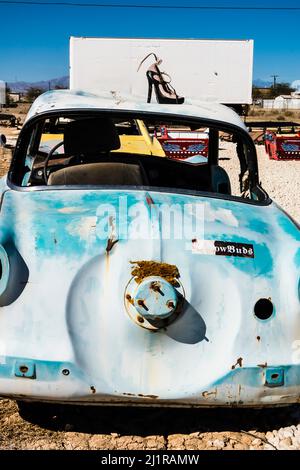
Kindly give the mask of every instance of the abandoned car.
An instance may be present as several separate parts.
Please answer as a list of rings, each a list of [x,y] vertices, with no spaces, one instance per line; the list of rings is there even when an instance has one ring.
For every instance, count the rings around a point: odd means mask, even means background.
[[[8,175],[1,180],[0,247],[0,396],[26,401],[91,404],[114,404],[168,406],[271,406],[300,402],[300,234],[298,225],[271,200],[260,184],[255,147],[240,117],[225,106],[214,104],[145,104],[132,100],[60,90],[41,95],[32,106],[17,143]],[[151,139],[155,139],[155,131],[162,126],[206,133],[208,141],[207,156],[201,159],[182,161],[162,157],[160,145],[152,142],[158,153],[134,151],[135,145],[120,146],[123,136],[130,142],[137,132],[136,122],[143,122]],[[230,142],[221,142],[221,132],[232,136]],[[236,175],[230,173],[235,158],[239,168]]]

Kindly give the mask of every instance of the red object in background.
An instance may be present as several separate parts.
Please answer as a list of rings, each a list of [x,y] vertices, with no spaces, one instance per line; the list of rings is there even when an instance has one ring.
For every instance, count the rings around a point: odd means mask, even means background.
[[[208,156],[208,144],[209,140],[208,133],[204,132],[190,131],[174,129],[171,129],[164,126],[161,126],[158,132],[155,133],[156,137],[162,146],[166,156],[172,159],[183,159],[197,155],[201,155],[207,158]]]
[[[300,160],[300,133],[290,134],[278,134],[273,131],[266,131],[264,135],[265,149],[270,159],[279,160]]]

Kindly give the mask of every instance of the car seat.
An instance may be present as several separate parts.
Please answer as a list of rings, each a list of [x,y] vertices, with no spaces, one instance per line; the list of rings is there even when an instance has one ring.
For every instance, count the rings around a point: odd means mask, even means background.
[[[231,185],[229,177],[226,171],[221,166],[217,165],[212,165],[211,168],[211,182],[212,192],[224,194],[231,195]]]
[[[111,150],[115,150],[120,148],[120,140],[115,126],[112,120],[107,118],[91,118],[72,121],[66,127],[64,133],[64,143],[65,157],[72,157],[68,166],[50,174],[47,185],[143,185],[143,173],[139,164],[124,163],[118,162],[99,162],[99,158],[104,156],[109,156]]]

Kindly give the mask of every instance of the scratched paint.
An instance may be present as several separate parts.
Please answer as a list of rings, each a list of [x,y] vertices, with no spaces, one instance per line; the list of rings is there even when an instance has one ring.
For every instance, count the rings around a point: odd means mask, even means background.
[[[78,109],[94,109],[121,110],[157,112],[163,112],[170,115],[170,106],[156,103],[145,103],[139,100],[135,100],[130,96],[121,95],[122,97],[116,96],[112,93],[104,93],[100,96],[88,92],[72,90],[53,90],[40,95],[34,102],[27,116],[26,121],[37,115],[48,111]],[[172,106],[171,112],[179,115],[199,118],[217,120],[237,126],[246,131],[246,126],[239,116],[232,110],[226,106],[214,103],[197,101],[186,104],[176,105]]]
[[[300,230],[276,204],[254,205],[242,201],[138,189],[124,190],[100,189],[19,191],[8,187],[3,177],[0,181],[1,202],[0,219],[0,245],[8,257],[9,269],[8,280],[3,272],[0,278],[0,384],[0,395],[65,402],[94,403],[123,403],[159,405],[206,406],[228,405],[237,406],[273,405],[298,402],[300,394],[300,356],[295,349],[300,337]],[[183,299],[182,307],[175,321],[154,331],[146,328],[132,320],[126,309],[126,302],[132,306],[126,288],[134,283],[131,261],[149,261],[176,266]],[[193,239],[253,245],[254,257],[222,256],[195,252],[192,238],[163,237],[167,222],[158,215],[161,204],[176,205],[175,215],[185,206],[195,202],[203,206],[202,228]],[[125,99],[96,101],[95,96],[83,92],[73,93],[62,91],[47,93],[37,100],[28,118],[42,112],[65,108],[126,109],[169,112],[169,106],[133,104]],[[244,129],[242,121],[228,108],[206,104],[202,106],[172,106],[172,112],[198,117],[200,108],[203,118],[218,119]],[[117,227],[124,234],[135,218],[129,210],[138,204],[142,211],[143,237],[134,239],[132,229],[127,236],[120,236]],[[274,314],[266,322],[254,316],[254,306],[260,298],[271,299],[274,306]],[[100,208],[106,205],[116,208],[115,217],[108,220],[107,235],[103,237],[103,213]],[[270,387],[266,379],[269,370],[278,370],[284,382]],[[117,210],[120,199],[125,196],[130,215],[125,223]],[[187,228],[194,226],[196,216],[191,211],[185,221]],[[22,376],[20,368],[29,370],[30,377]]]
[[[141,240],[121,239],[111,247],[107,264],[107,240],[98,238],[98,206],[105,203],[116,204],[123,191],[88,190],[23,192],[8,190],[4,195],[1,210],[0,234],[4,250],[9,241],[28,268],[29,276],[24,288],[9,305],[3,305],[0,310],[0,393],[11,396],[20,394],[47,399],[104,402],[118,402],[130,393],[133,401],[148,400],[154,395],[169,403],[208,405],[237,403],[256,404],[273,403],[292,402],[298,400],[300,378],[298,365],[293,363],[291,346],[300,334],[299,283],[299,233],[292,222],[273,204],[264,207],[210,198],[210,209],[204,221],[205,237],[212,240],[246,241],[254,246],[255,258],[250,259],[194,254],[188,241],[171,239]],[[178,267],[187,302],[184,314],[167,328],[154,333],[140,327],[128,317],[124,304],[125,288],[132,276],[132,260],[141,259],[168,263]],[[138,203],[148,206],[149,196],[154,205],[173,200],[182,205],[193,200],[194,196],[166,194],[154,191],[126,190],[129,206]],[[269,368],[280,365],[287,371],[283,387],[269,389],[264,385],[263,371],[258,365],[267,362]],[[14,375],[11,365],[14,358],[36,361],[36,379],[29,381]],[[257,299],[271,297],[277,313],[269,322],[258,321],[252,312]],[[211,216],[212,211],[217,214],[228,213],[230,217],[219,219]],[[70,370],[68,377],[61,374],[63,367]],[[206,204],[206,197],[197,197],[197,202]],[[257,336],[261,337],[262,348],[257,346]],[[251,230],[251,219],[256,221],[255,230]],[[263,227],[261,232],[257,229],[260,219]],[[232,369],[240,357],[242,362]],[[217,387],[217,395],[209,393]],[[238,384],[243,384],[242,391],[238,391]],[[161,225],[157,229],[160,234],[163,229]]]

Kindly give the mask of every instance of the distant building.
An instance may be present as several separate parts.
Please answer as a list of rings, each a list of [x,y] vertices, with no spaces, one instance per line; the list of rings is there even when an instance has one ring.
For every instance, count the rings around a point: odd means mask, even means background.
[[[277,109],[300,109],[300,94],[298,93],[293,93],[290,95],[281,95],[275,98],[274,103],[274,108]]]
[[[19,103],[20,101],[21,95],[20,93],[10,92],[8,94],[9,102],[12,103]]]
[[[5,82],[0,80],[0,107],[6,104],[6,84]]]
[[[267,99],[263,100],[263,108],[270,109],[292,110],[300,109],[300,95],[299,91],[295,91],[297,92],[294,92],[289,95],[280,95],[278,96],[274,99]]]

